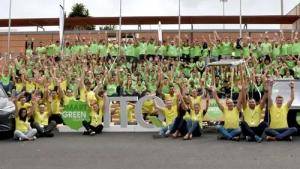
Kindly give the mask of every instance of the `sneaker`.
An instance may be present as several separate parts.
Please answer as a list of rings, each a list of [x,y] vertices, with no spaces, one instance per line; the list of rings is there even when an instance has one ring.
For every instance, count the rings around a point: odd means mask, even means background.
[[[246,136],[246,141],[250,142],[254,140],[249,136]]]
[[[92,136],[96,135],[96,132],[92,131],[90,134],[90,136]]]
[[[240,141],[240,137],[234,137],[230,140],[234,141],[238,141],[236,142]]]
[[[276,141],[276,138],[275,137],[267,136],[266,139],[268,141]]]
[[[35,136],[33,136],[32,140],[36,140],[38,138]]]
[[[83,135],[90,135],[90,131],[85,131],[84,130]]]
[[[255,136],[255,139],[257,143],[261,143],[263,139],[261,137],[257,136]]]
[[[293,137],[291,136],[290,135],[287,139],[287,141],[293,141]]]

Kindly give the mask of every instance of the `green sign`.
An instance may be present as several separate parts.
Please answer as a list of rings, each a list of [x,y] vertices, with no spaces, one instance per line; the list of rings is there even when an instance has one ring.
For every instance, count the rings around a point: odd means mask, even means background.
[[[64,123],[70,127],[71,129],[78,130],[82,127],[82,121],[87,120],[85,121],[89,121],[90,117],[89,118],[90,113],[90,109],[87,103],[86,102],[71,100],[68,105],[65,106],[63,111],[62,116]]]
[[[209,105],[206,115],[206,119],[213,121],[220,121],[222,118],[223,114],[218,105],[215,99],[211,99]]]
[[[296,118],[296,122],[297,120],[298,125],[300,125],[300,112],[298,112]]]

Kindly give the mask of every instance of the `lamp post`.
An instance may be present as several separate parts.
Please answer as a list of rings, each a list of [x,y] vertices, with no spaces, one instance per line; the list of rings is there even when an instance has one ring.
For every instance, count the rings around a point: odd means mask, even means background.
[[[225,16],[225,3],[229,1],[227,0],[220,0],[220,1],[222,4],[223,12],[223,16]],[[223,32],[225,29],[225,24],[223,24]]]

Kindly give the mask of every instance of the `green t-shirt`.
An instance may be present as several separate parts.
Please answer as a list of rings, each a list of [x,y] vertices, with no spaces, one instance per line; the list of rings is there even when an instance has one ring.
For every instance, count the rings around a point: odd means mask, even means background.
[[[216,57],[217,57],[221,54],[220,47],[219,45],[213,45],[213,46],[211,50],[211,56]]]
[[[94,43],[92,43],[89,48],[89,53],[96,55],[98,54],[98,48],[99,50],[98,44]]]
[[[139,55],[145,55],[146,53],[147,47],[147,43],[143,42],[140,42],[139,45]]]
[[[297,66],[293,68],[294,74],[295,77],[299,79],[300,77],[300,66]]]
[[[115,84],[108,84],[107,87],[107,95],[110,96],[111,96],[117,93],[117,85]]]
[[[106,45],[101,44],[98,46],[99,50],[98,48],[100,56],[100,57],[104,57],[107,56],[107,51],[108,53]]]
[[[281,48],[281,55],[284,56],[288,55],[288,49],[289,45],[287,44],[283,44]]]
[[[46,48],[44,47],[37,47],[36,49],[36,53],[40,56],[44,54],[46,54]]]
[[[127,46],[126,44],[125,51],[125,55],[127,56],[131,56],[131,57],[135,56],[135,48],[133,44],[128,44]]]
[[[280,46],[275,47],[274,45],[272,52],[272,55],[273,59],[274,59],[280,56]]]
[[[221,47],[222,55],[229,56],[233,55],[232,54],[233,48],[231,42],[223,42]]]
[[[270,55],[271,53],[272,46],[271,43],[265,42],[261,44],[262,54],[263,55]]]
[[[146,53],[148,55],[155,55],[156,53],[156,47],[153,43],[149,43],[147,44]]]
[[[167,50],[166,46],[163,45],[161,46],[156,47],[158,48],[157,53],[157,55],[162,56],[166,56],[167,52]]]
[[[167,55],[170,57],[177,57],[178,55],[177,47],[173,45],[169,45],[167,51]]]
[[[190,47],[188,46],[183,46],[182,49],[182,54],[185,55],[189,55],[190,53]]]
[[[190,49],[191,50],[190,54],[191,52],[191,57],[193,58],[202,56],[201,55],[201,50],[202,50],[200,46],[197,45],[195,46]]]
[[[3,74],[0,80],[2,84],[6,86],[7,85],[9,84],[10,80],[11,77],[9,76],[5,76]]]

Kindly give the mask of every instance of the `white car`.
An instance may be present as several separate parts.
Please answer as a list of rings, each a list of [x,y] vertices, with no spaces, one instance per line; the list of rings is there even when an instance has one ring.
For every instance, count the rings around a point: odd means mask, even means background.
[[[1,85],[0,88],[0,138],[9,138],[13,136],[14,129],[15,125],[15,119],[14,121],[15,113],[15,108],[16,110],[14,103],[10,100],[9,99],[4,90]]]

